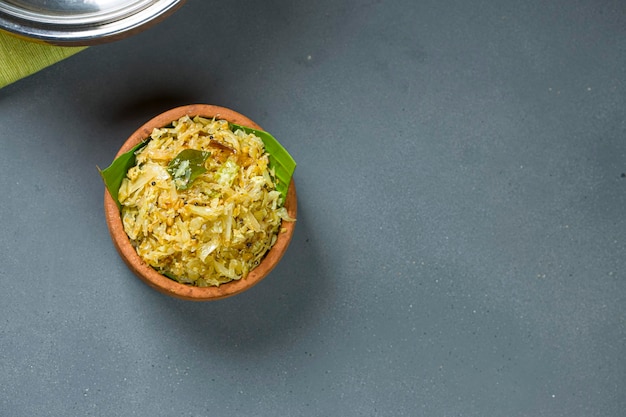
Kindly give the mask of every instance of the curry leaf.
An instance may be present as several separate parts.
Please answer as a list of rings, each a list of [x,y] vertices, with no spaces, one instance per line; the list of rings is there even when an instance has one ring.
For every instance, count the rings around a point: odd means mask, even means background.
[[[274,170],[276,183],[276,188],[281,194],[285,201],[291,179],[296,167],[296,162],[287,151],[272,135],[267,132],[230,123],[232,131],[241,130],[247,133],[251,133],[259,137],[263,142],[267,153],[269,154],[270,166]]]
[[[187,189],[196,178],[207,170],[205,166],[205,162],[210,155],[210,152],[203,151],[192,149],[185,149],[178,154],[168,165],[167,170],[172,177],[176,188],[183,190]]]

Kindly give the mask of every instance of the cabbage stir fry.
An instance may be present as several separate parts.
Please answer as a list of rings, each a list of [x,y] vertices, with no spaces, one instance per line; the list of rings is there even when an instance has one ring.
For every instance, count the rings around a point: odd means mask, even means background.
[[[120,186],[118,195],[124,228],[139,256],[158,271],[180,282],[200,286],[218,286],[223,283],[244,278],[260,262],[276,240],[283,221],[292,221],[283,205],[283,196],[276,190],[273,170],[269,168],[269,157],[260,138],[252,133],[231,129],[227,121],[185,116],[174,122],[171,126],[153,130],[150,141],[136,153],[136,164],[129,169]]]

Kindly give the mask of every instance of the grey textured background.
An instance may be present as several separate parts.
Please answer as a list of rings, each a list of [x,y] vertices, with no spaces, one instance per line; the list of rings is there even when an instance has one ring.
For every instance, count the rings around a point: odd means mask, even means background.
[[[620,0],[438,1],[191,1],[167,21],[130,39],[91,48],[0,91],[0,416],[545,416],[623,416],[626,403],[626,4]],[[174,106],[192,103],[220,104],[246,114],[276,136],[298,161],[299,218],[294,239],[284,260],[264,282],[240,296],[213,303],[190,303],[161,296],[129,273],[110,242],[102,210],[103,187],[95,166],[106,167],[125,138],[153,115]]]

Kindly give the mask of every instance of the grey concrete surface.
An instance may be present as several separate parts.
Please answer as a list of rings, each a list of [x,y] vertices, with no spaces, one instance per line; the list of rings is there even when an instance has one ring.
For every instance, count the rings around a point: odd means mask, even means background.
[[[514,416],[621,417],[626,405],[626,4],[618,0],[494,1],[193,1],[166,21],[132,38],[91,48],[0,91],[0,416]],[[248,115],[281,141],[298,162],[299,217],[294,239],[284,260],[266,280],[245,294],[213,303],[191,303],[162,296],[139,281],[121,262],[109,238],[102,210],[103,187],[96,168],[107,166],[124,139],[150,117],[171,107],[193,103],[219,104]]]

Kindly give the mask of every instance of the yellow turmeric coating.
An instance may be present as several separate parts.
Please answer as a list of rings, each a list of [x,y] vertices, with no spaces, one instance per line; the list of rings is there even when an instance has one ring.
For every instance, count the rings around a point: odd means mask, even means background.
[[[291,221],[284,207],[280,193],[276,191],[267,153],[260,138],[239,130],[232,132],[227,121],[185,116],[174,122],[172,126],[153,130],[150,141],[136,154],[136,165],[129,170],[121,185],[119,192],[124,228],[139,256],[158,271],[180,282],[200,286],[218,286],[223,283],[244,278],[261,260],[277,239],[282,220]],[[204,164],[205,171],[196,178],[187,189],[178,189],[167,169],[170,162],[185,149],[211,152]]]

